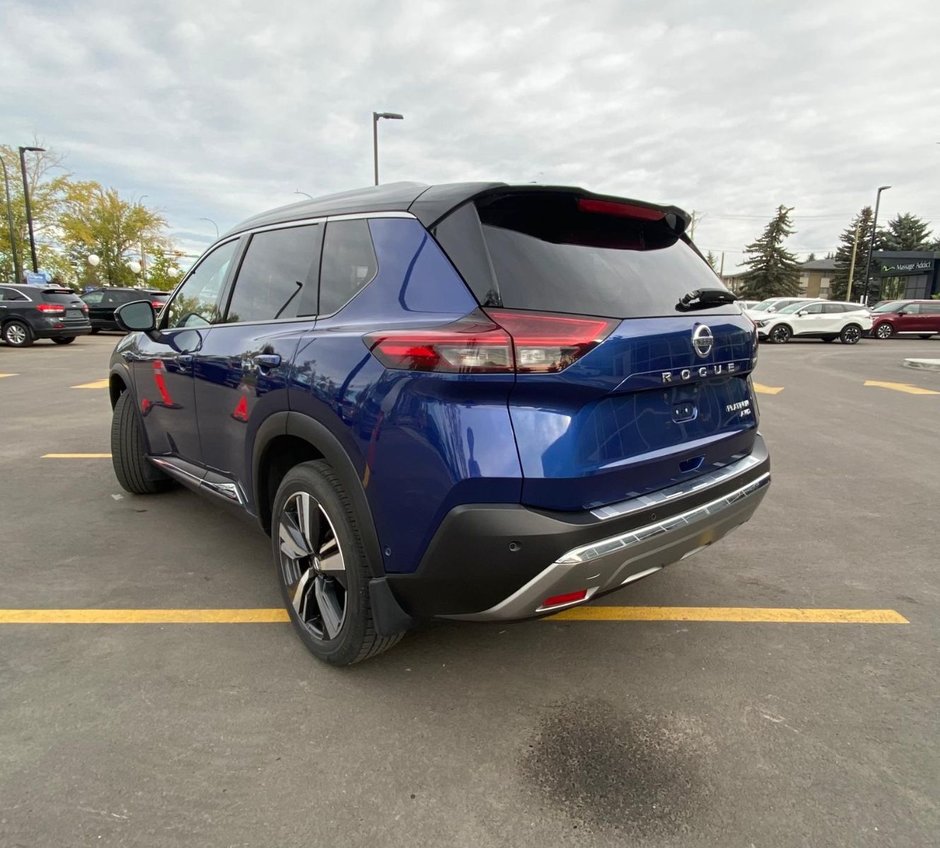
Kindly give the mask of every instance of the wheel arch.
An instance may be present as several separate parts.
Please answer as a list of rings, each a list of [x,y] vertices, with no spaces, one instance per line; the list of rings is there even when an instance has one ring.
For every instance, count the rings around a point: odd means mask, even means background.
[[[359,474],[353,462],[337,437],[323,424],[308,416],[295,412],[280,412],[269,417],[259,429],[255,438],[252,454],[252,493],[259,522],[267,534],[271,532],[273,502],[278,487],[289,470],[299,463],[321,459],[329,463],[353,504],[362,540],[373,576],[380,577],[384,575],[383,558],[369,503]]]

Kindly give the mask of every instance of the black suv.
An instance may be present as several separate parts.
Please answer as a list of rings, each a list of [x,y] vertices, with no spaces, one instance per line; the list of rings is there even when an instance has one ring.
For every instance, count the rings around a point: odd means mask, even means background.
[[[16,347],[27,347],[37,339],[47,338],[58,344],[70,344],[77,336],[91,333],[87,306],[71,289],[53,286],[1,285],[0,290],[0,338],[9,345]]]
[[[81,297],[88,307],[92,334],[105,330],[120,330],[114,316],[115,309],[123,304],[146,299],[150,301],[155,311],[159,312],[169,297],[168,293],[157,290],[121,287],[102,287],[84,293]]]
[[[189,272],[158,317],[147,300],[118,307],[117,318],[130,332],[111,357],[112,455],[118,481],[133,494],[156,493],[175,480],[255,518],[272,537],[272,557],[286,608],[304,643],[320,658],[339,665],[361,660],[393,645],[413,620],[441,617],[495,622],[539,616],[594,599],[690,556],[749,519],[766,492],[771,477],[750,376],[758,355],[755,328],[684,233],[690,218],[679,209],[569,188],[475,183],[432,186],[406,184],[382,186],[302,203],[253,217],[221,237]]]

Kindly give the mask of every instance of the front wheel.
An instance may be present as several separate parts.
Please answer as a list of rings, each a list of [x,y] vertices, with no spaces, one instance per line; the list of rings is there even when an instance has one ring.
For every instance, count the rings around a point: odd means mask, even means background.
[[[778,344],[783,344],[788,342],[792,335],[791,328],[783,323],[772,328],[769,334],[769,337],[772,342]]]
[[[886,340],[890,338],[894,333],[894,327],[889,323],[886,322],[881,324],[875,329],[874,334],[877,339]]]
[[[861,338],[862,334],[861,326],[854,324],[850,324],[843,328],[840,334],[840,340],[843,344],[852,345],[857,344]]]
[[[376,633],[369,597],[370,570],[352,504],[331,467],[324,460],[299,464],[286,474],[277,492],[272,513],[272,543],[278,581],[290,619],[305,645],[316,657],[336,666],[350,665],[383,652],[399,641],[401,632],[384,638]]]
[[[66,345],[74,342],[76,337],[53,337],[52,340],[55,344]]]
[[[119,484],[127,491],[134,494],[153,494],[164,491],[172,487],[173,483],[167,476],[148,461],[146,454],[146,444],[142,422],[129,392],[125,391],[118,399],[113,411],[111,434],[111,451],[113,468]]]
[[[32,345],[34,340],[33,334],[29,325],[24,322],[17,320],[11,320],[3,327],[2,336],[3,340],[9,345],[15,347],[26,347]]]

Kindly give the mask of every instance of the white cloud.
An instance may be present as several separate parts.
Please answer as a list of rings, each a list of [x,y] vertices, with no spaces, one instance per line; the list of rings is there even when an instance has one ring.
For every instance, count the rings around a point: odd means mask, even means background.
[[[890,10],[851,2],[764,4],[726,0],[707,2],[502,2],[298,3],[288,2],[87,2],[79,4],[10,0],[5,5],[5,41],[22,47],[0,54],[0,72],[7,84],[0,94],[0,140],[14,146],[37,136],[64,154],[74,174],[103,182],[159,206],[186,242],[214,232],[200,217],[214,218],[222,229],[259,210],[296,201],[295,189],[318,195],[371,182],[371,110],[402,111],[406,121],[380,123],[382,178],[433,181],[492,179],[580,184],[596,190],[673,203],[704,213],[696,235],[702,247],[737,252],[754,237],[779,203],[796,206],[795,248],[820,252],[834,248],[839,231],[882,183],[895,186],[884,196],[883,215],[910,210],[940,222],[937,177],[940,161],[936,40],[927,38],[940,21],[932,0],[900,0]],[[728,252],[727,268],[741,259]]]

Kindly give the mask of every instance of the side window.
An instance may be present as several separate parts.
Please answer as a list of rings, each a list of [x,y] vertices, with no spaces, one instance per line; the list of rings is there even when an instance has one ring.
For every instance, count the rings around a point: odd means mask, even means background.
[[[238,239],[234,239],[217,248],[202,260],[177,291],[175,296],[165,311],[164,328],[169,329],[181,327],[198,327],[218,323],[220,319],[220,300],[228,269],[236,250]]]
[[[9,301],[25,301],[29,299],[19,292],[9,289],[0,289],[0,300]]]
[[[826,314],[840,314],[850,310],[842,304],[834,303],[829,304],[823,304],[823,312]]]
[[[908,314],[921,314],[922,310],[921,304],[913,303],[904,306],[904,312]]]
[[[922,313],[927,314],[940,315],[940,302],[936,302],[938,303],[922,304]]]
[[[105,293],[101,291],[95,291],[84,295],[82,299],[89,305],[97,305],[101,304]]]
[[[811,304],[803,308],[802,311],[806,314],[812,315],[819,314],[823,313],[823,304],[817,304]]]
[[[377,262],[367,220],[347,220],[327,223],[323,247],[323,258],[321,267],[319,301],[319,314],[329,315],[336,312],[372,280],[377,272]]]
[[[260,232],[253,235],[239,271],[225,321],[230,323],[295,317],[299,314],[316,314],[316,288],[321,230],[318,224]],[[309,312],[300,311],[309,303]]]

